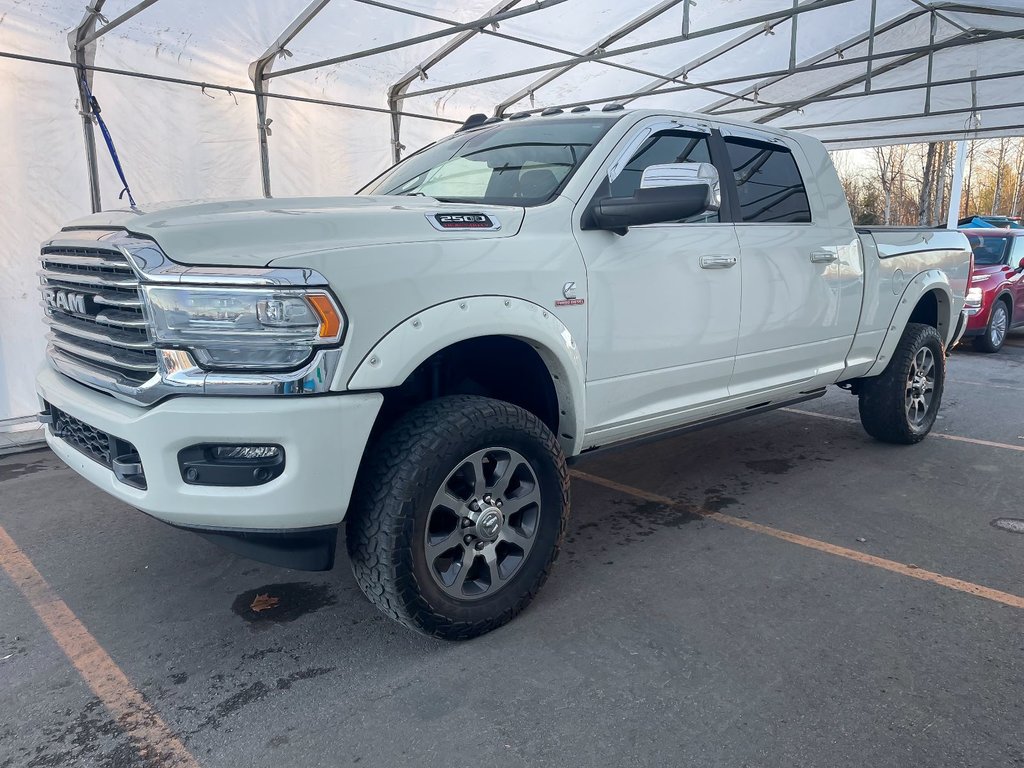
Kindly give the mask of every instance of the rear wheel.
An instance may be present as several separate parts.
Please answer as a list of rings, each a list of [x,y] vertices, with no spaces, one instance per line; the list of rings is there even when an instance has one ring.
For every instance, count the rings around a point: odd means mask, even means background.
[[[1003,346],[1009,327],[1010,317],[1007,303],[1001,299],[995,302],[985,333],[974,338],[974,347],[979,351],[990,353],[998,352]]]
[[[894,354],[882,375],[862,380],[859,389],[859,413],[863,427],[872,436],[884,442],[903,444],[913,444],[923,439],[932,428],[940,405],[944,385],[945,359],[942,340],[935,328],[927,325],[912,323],[907,326]]]
[[[347,525],[348,548],[357,582],[369,599],[386,614],[412,629],[447,639],[469,639],[499,627],[524,610],[545,581],[561,541],[569,511],[568,471],[556,438],[536,416],[512,404],[480,397],[456,396],[434,400],[411,411],[379,440],[357,485]]]

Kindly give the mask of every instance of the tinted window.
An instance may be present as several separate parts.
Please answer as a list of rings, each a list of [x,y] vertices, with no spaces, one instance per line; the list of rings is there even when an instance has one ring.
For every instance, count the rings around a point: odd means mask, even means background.
[[[795,160],[789,151],[781,147],[727,137],[726,142],[737,188],[741,213],[743,222],[804,223],[811,221],[809,201]]]
[[[640,148],[610,185],[610,197],[631,197],[640,186],[644,170],[653,165],[690,162],[691,163],[711,163],[707,138],[700,134],[692,134],[679,131],[666,131],[651,136]],[[719,221],[718,212],[700,214],[686,221]]]
[[[967,236],[974,253],[975,264],[981,266],[991,266],[998,265],[1003,263],[1010,245],[1011,238],[1004,236],[988,236],[972,234]]]

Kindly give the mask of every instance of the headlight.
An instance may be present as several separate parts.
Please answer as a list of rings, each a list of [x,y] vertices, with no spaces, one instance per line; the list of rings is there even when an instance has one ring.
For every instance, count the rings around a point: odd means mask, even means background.
[[[281,370],[297,367],[307,361],[317,346],[336,344],[341,339],[344,328],[343,316],[330,294],[323,290],[284,290],[277,288],[244,288],[143,285],[146,313],[156,346],[188,348],[201,366],[214,369]]]
[[[969,308],[978,308],[982,305],[983,292],[980,287],[975,286],[969,288],[965,297],[965,305]]]

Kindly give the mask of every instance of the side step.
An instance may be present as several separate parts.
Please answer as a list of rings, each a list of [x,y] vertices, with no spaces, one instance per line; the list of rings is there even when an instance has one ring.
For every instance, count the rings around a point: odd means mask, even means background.
[[[747,407],[739,411],[709,418],[678,427],[669,428],[635,438],[623,440],[606,446],[596,446],[568,459],[567,464],[573,465],[592,455],[625,448],[630,448],[667,438],[727,423],[755,415],[817,399],[826,394],[826,387],[801,393],[798,397],[784,400],[771,401]]]

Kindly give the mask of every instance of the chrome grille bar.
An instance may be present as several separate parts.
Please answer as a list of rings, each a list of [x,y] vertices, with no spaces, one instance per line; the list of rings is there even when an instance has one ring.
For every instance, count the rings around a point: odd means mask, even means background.
[[[40,257],[42,268],[39,272],[46,316],[44,320],[50,328],[47,338],[54,349],[76,361],[79,366],[118,380],[139,385],[151,379],[158,370],[156,351],[148,336],[139,289],[139,280],[129,261],[120,251],[110,247],[86,247],[76,244],[67,246],[52,244],[45,247]]]
[[[122,272],[130,276],[132,275],[131,267],[121,258],[107,258],[100,256],[85,256],[76,254],[56,253],[44,253],[40,260],[45,267],[55,266],[59,269],[62,267],[66,268],[107,269]]]
[[[94,321],[84,321],[59,313],[54,313],[45,317],[44,322],[56,332],[101,344],[107,344],[121,349],[138,350],[153,350],[145,333],[141,334],[103,326]]]
[[[38,271],[37,275],[46,280],[48,284],[59,284],[73,288],[90,288],[94,287],[133,290],[137,290],[138,280],[133,276],[128,276],[68,270],[61,268],[50,268]]]
[[[96,321],[101,324],[123,328],[146,329],[147,325],[146,321],[136,312],[127,312],[116,310],[103,310],[96,315]],[[93,298],[97,303],[101,303],[97,297]]]
[[[56,347],[67,353],[102,364],[109,368],[151,373],[155,373],[157,369],[155,353],[152,360],[144,355],[123,350],[117,351],[104,349],[104,345],[82,340],[71,340],[52,332],[45,335],[47,340]]]
[[[136,308],[141,311],[142,304],[137,292],[132,296],[127,294],[121,295],[101,292],[94,295],[94,301],[98,304],[115,307],[126,308]]]

